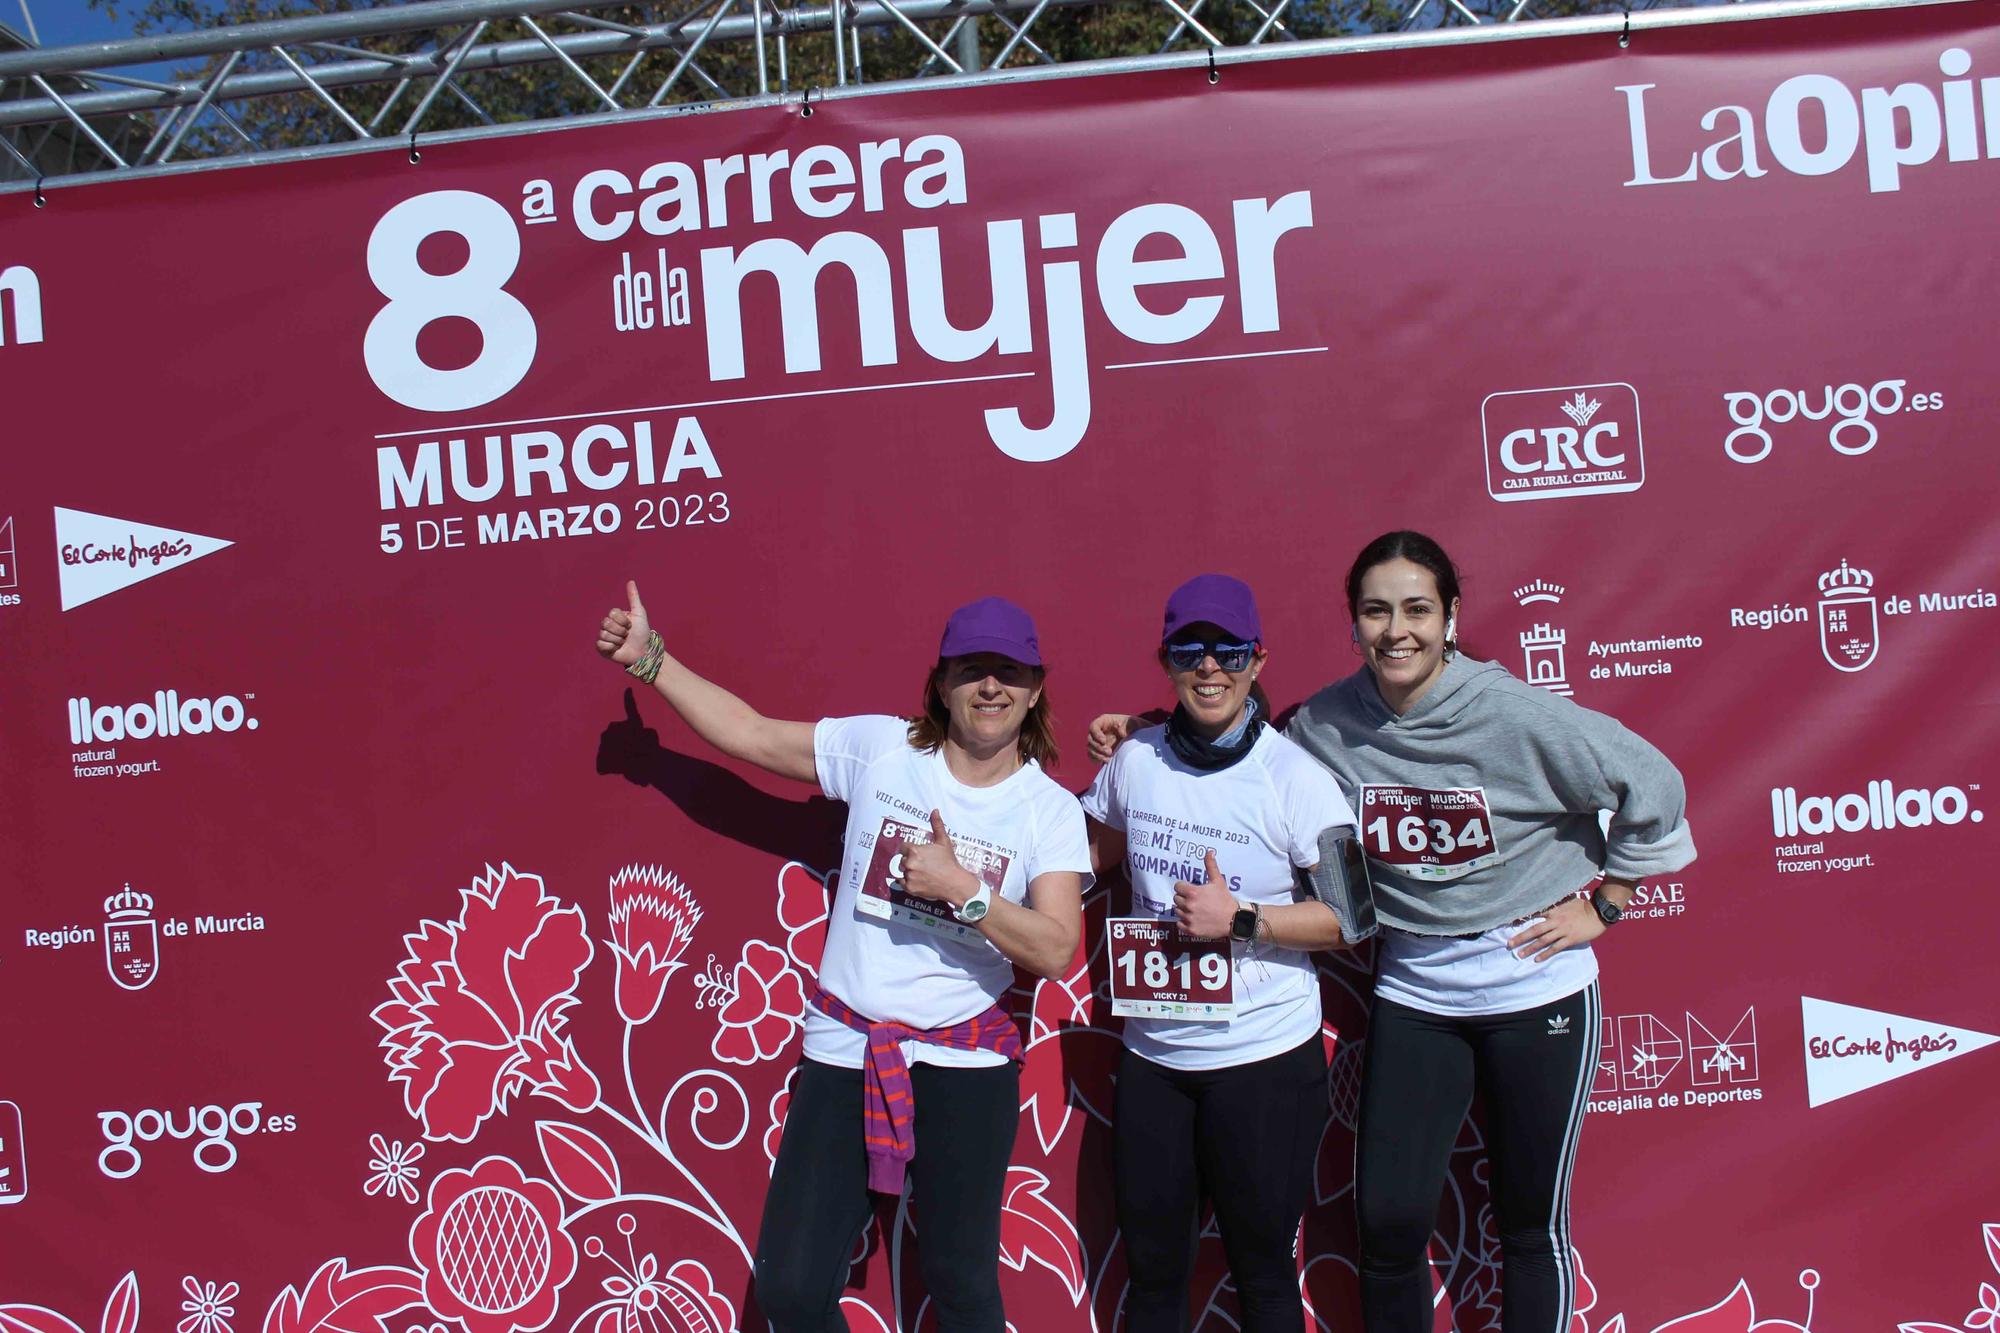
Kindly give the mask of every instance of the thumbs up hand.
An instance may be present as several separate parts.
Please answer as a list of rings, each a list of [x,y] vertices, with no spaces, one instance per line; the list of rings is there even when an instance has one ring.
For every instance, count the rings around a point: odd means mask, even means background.
[[[934,808],[931,814],[931,841],[909,848],[903,854],[904,888],[912,895],[957,906],[962,904],[978,890],[980,882],[974,874],[960,865],[940,812]]]
[[[638,661],[644,652],[651,633],[648,616],[634,581],[627,581],[628,609],[613,608],[602,621],[597,640],[597,651],[619,665],[628,666]]]
[[[1196,938],[1213,939],[1228,935],[1239,904],[1229,892],[1216,860],[1214,851],[1210,849],[1205,858],[1206,882],[1198,884],[1177,880],[1174,899],[1176,921],[1183,933]]]

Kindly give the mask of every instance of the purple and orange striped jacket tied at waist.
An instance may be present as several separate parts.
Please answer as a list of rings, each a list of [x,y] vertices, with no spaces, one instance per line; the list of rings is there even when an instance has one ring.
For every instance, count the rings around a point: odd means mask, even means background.
[[[1020,1034],[1012,1019],[996,1005],[952,1026],[924,1030],[894,1021],[876,1021],[862,1015],[825,990],[816,986],[811,1001],[821,1012],[865,1036],[867,1051],[864,1064],[864,1135],[870,1189],[895,1194],[902,1192],[907,1165],[914,1155],[913,1112],[914,1101],[911,1075],[900,1044],[909,1039],[961,1050],[989,1050],[1019,1063],[1024,1057]]]

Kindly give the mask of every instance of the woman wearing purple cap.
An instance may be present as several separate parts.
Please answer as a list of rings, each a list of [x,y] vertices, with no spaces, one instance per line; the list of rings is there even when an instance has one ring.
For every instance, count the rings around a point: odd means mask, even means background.
[[[1208,573],[1183,584],[1167,600],[1159,660],[1175,690],[1176,706],[1165,724],[1138,731],[1118,749],[1084,797],[1098,866],[1124,862],[1132,887],[1132,916],[1107,923],[1114,1012],[1126,1017],[1115,1113],[1114,1152],[1117,1211],[1128,1259],[1127,1326],[1134,1333],[1179,1333],[1185,1326],[1199,1199],[1211,1197],[1237,1289],[1245,1333],[1297,1333],[1303,1322],[1294,1244],[1311,1189],[1312,1165],[1327,1115],[1319,990],[1310,951],[1342,944],[1335,914],[1319,901],[1295,901],[1295,872],[1318,864],[1323,833],[1355,822],[1333,777],[1267,723],[1266,706],[1254,684],[1267,658],[1253,594],[1239,579]]]
[[[1615,721],[1458,652],[1459,576],[1435,540],[1408,530],[1385,533],[1361,550],[1347,573],[1346,594],[1359,668],[1302,703],[1286,733],[1354,793],[1382,933],[1360,1090],[1355,1183],[1362,1318],[1368,1333],[1430,1333],[1436,1311],[1429,1243],[1454,1144],[1475,1091],[1481,1102],[1502,1276],[1501,1325],[1510,1333],[1559,1333],[1571,1324],[1575,1291],[1569,1240],[1569,1189],[1596,1064],[1602,1014],[1592,942],[1618,921],[1640,880],[1681,869],[1695,857],[1681,775],[1659,751]],[[1131,724],[1113,716],[1092,724],[1094,748]]]
[[[1060,976],[1076,954],[1090,853],[1078,803],[1041,770],[1055,755],[1038,640],[1029,615],[997,597],[972,603],[951,614],[916,717],[861,716],[797,722],[769,719],[671,657],[632,586],[627,609],[613,609],[601,623],[597,650],[654,688],[711,746],[781,776],[818,783],[828,797],[849,804],[843,862],[787,1120],[766,1203],[755,1267],[758,1302],[780,1333],[845,1330],[839,1302],[854,1245],[871,1213],[870,1191],[901,1192],[907,1171],[922,1241],[920,1261],[941,1330],[998,1333],[1005,1327],[997,1272],[1002,1194],[1019,1112],[1020,1035],[999,1002],[1013,982],[1015,964],[1044,976]]]

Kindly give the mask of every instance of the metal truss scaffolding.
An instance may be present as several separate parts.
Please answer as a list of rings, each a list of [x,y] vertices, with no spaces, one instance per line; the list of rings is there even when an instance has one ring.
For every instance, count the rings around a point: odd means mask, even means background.
[[[1280,43],[1358,45],[1540,19],[1596,14],[1634,18],[1618,0],[803,0],[790,6],[779,0],[421,0],[415,3],[58,48],[0,51],[0,182],[0,189],[41,189],[48,179],[146,170],[278,152],[291,157],[387,139],[417,144],[418,137],[573,118],[781,97],[810,98],[865,84],[971,78],[987,83],[1065,63],[1125,56],[1119,66],[1197,61]],[[165,63],[176,73],[147,79],[121,69]]]

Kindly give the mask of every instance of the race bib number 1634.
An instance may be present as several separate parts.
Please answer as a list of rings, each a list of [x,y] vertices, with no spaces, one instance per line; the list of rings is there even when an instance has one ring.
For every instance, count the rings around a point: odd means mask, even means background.
[[[1394,784],[1362,785],[1359,811],[1364,849],[1368,858],[1413,878],[1451,881],[1504,858],[1493,832],[1489,805],[1483,787],[1432,789]]]

